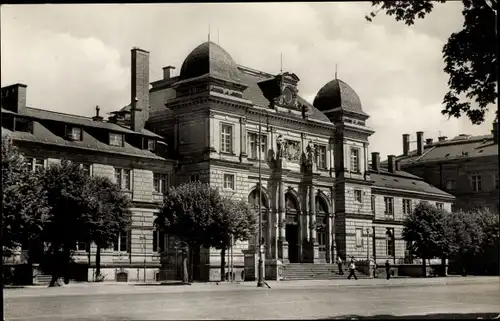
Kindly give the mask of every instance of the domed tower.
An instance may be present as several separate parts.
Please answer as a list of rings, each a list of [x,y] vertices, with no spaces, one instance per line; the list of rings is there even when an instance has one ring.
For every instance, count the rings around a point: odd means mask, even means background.
[[[345,239],[357,233],[355,226],[360,223],[360,219],[368,218],[372,215],[371,206],[371,183],[368,172],[368,137],[375,132],[367,127],[365,122],[370,117],[362,109],[362,105],[358,95],[348,84],[339,79],[335,78],[320,89],[314,100],[313,105],[327,116],[335,124],[335,133],[333,138],[335,147],[335,157],[334,162],[336,182],[335,187],[335,236],[337,251],[343,258],[360,250],[359,248],[349,248],[350,243],[355,245],[356,241],[350,242]],[[367,219],[363,226],[363,234],[367,225],[371,227],[371,220]],[[363,251],[367,253],[368,248]],[[351,219],[352,224],[348,223]]]

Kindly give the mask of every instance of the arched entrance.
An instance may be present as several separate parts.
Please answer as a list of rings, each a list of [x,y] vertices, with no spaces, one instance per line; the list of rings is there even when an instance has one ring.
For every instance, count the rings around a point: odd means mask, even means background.
[[[285,210],[286,208],[285,216],[286,232],[285,230],[286,240],[288,243],[288,258],[291,263],[298,263],[300,258],[299,251],[299,232],[298,219],[299,209],[298,202],[295,196],[290,193],[285,193]]]
[[[260,203],[260,209],[262,213],[262,243],[264,246],[264,253],[268,253],[270,249],[269,248],[269,241],[270,235],[268,235],[269,227],[269,203],[267,198],[264,192],[260,193],[258,188],[250,193],[248,197],[248,201],[250,205],[254,208],[254,209],[258,214],[259,205]],[[258,248],[258,229],[254,239],[250,244],[253,244],[255,250],[259,249]],[[262,199],[259,203],[259,196],[262,195]]]
[[[328,240],[327,236],[328,232],[328,227],[327,223],[328,217],[328,206],[325,200],[320,195],[316,195],[316,221],[317,239],[319,246],[318,248],[319,252],[319,260],[326,260],[326,252],[328,249]]]

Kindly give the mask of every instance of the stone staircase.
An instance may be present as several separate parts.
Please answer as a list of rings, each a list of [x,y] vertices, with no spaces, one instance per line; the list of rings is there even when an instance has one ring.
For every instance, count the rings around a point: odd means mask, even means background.
[[[344,268],[344,275],[338,275],[338,268],[336,264],[321,263],[317,264],[311,263],[290,263],[283,265],[283,280],[319,280],[342,279],[347,278],[349,273],[348,269]],[[368,276],[356,270],[356,274],[358,278],[368,278]]]
[[[39,274],[35,277],[34,284],[39,285],[49,285],[50,282],[52,278],[51,275],[41,274]]]

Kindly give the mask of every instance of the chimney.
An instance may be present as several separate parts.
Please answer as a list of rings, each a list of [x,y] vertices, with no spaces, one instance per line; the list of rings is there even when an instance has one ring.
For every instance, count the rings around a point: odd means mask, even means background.
[[[380,156],[379,152],[372,152],[372,169],[377,172],[379,172],[380,168]]]
[[[149,52],[135,47],[131,51],[131,101],[133,105],[136,101],[135,108],[137,112],[135,119],[132,122],[133,130],[139,131],[143,129],[145,124],[149,117]]]
[[[447,138],[447,136],[440,136],[439,138],[438,136],[438,141],[441,142],[445,141]]]
[[[493,123],[493,128],[491,132],[493,136],[494,142],[494,144],[498,144],[498,120],[495,120]]]
[[[15,113],[21,114],[25,114],[26,105],[27,85],[18,83],[13,85],[12,85],[1,88],[1,106],[6,109]]]
[[[172,76],[171,72],[176,68],[173,66],[166,66],[168,67],[163,67],[163,80],[167,80],[171,78]]]
[[[144,127],[144,123],[142,120],[142,111],[138,106],[138,98],[135,98],[132,102],[130,110],[131,118],[131,129],[134,131],[141,131]]]
[[[409,155],[410,145],[410,135],[408,134],[403,134],[403,154],[404,156],[408,156]]]
[[[433,143],[433,139],[431,138],[427,138],[426,141],[426,145],[429,145]]]
[[[96,115],[91,119],[94,121],[103,121],[103,117],[99,115],[99,113],[100,109],[98,105],[97,104],[95,108],[96,110]]]
[[[388,158],[388,170],[390,173],[394,173],[396,170],[396,168],[395,155],[389,155]]]
[[[395,170],[397,171],[401,171],[401,162],[400,160],[396,160],[395,163]]]
[[[423,139],[423,133],[424,132],[420,131],[416,133],[417,137],[417,154],[422,156],[424,148]]]

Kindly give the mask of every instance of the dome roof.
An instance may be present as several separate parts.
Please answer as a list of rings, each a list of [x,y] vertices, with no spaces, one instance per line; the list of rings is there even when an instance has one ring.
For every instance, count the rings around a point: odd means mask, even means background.
[[[337,79],[334,79],[322,87],[317,94],[312,105],[321,111],[325,111],[339,107],[342,107],[343,109],[364,114],[359,96],[357,94],[350,86],[341,80]]]
[[[222,48],[218,45],[212,42],[205,42],[197,47],[187,56],[182,65],[179,78],[180,80],[184,80],[201,76],[207,74],[230,81],[237,82],[241,82],[240,76],[240,72],[237,65],[229,54]]]

